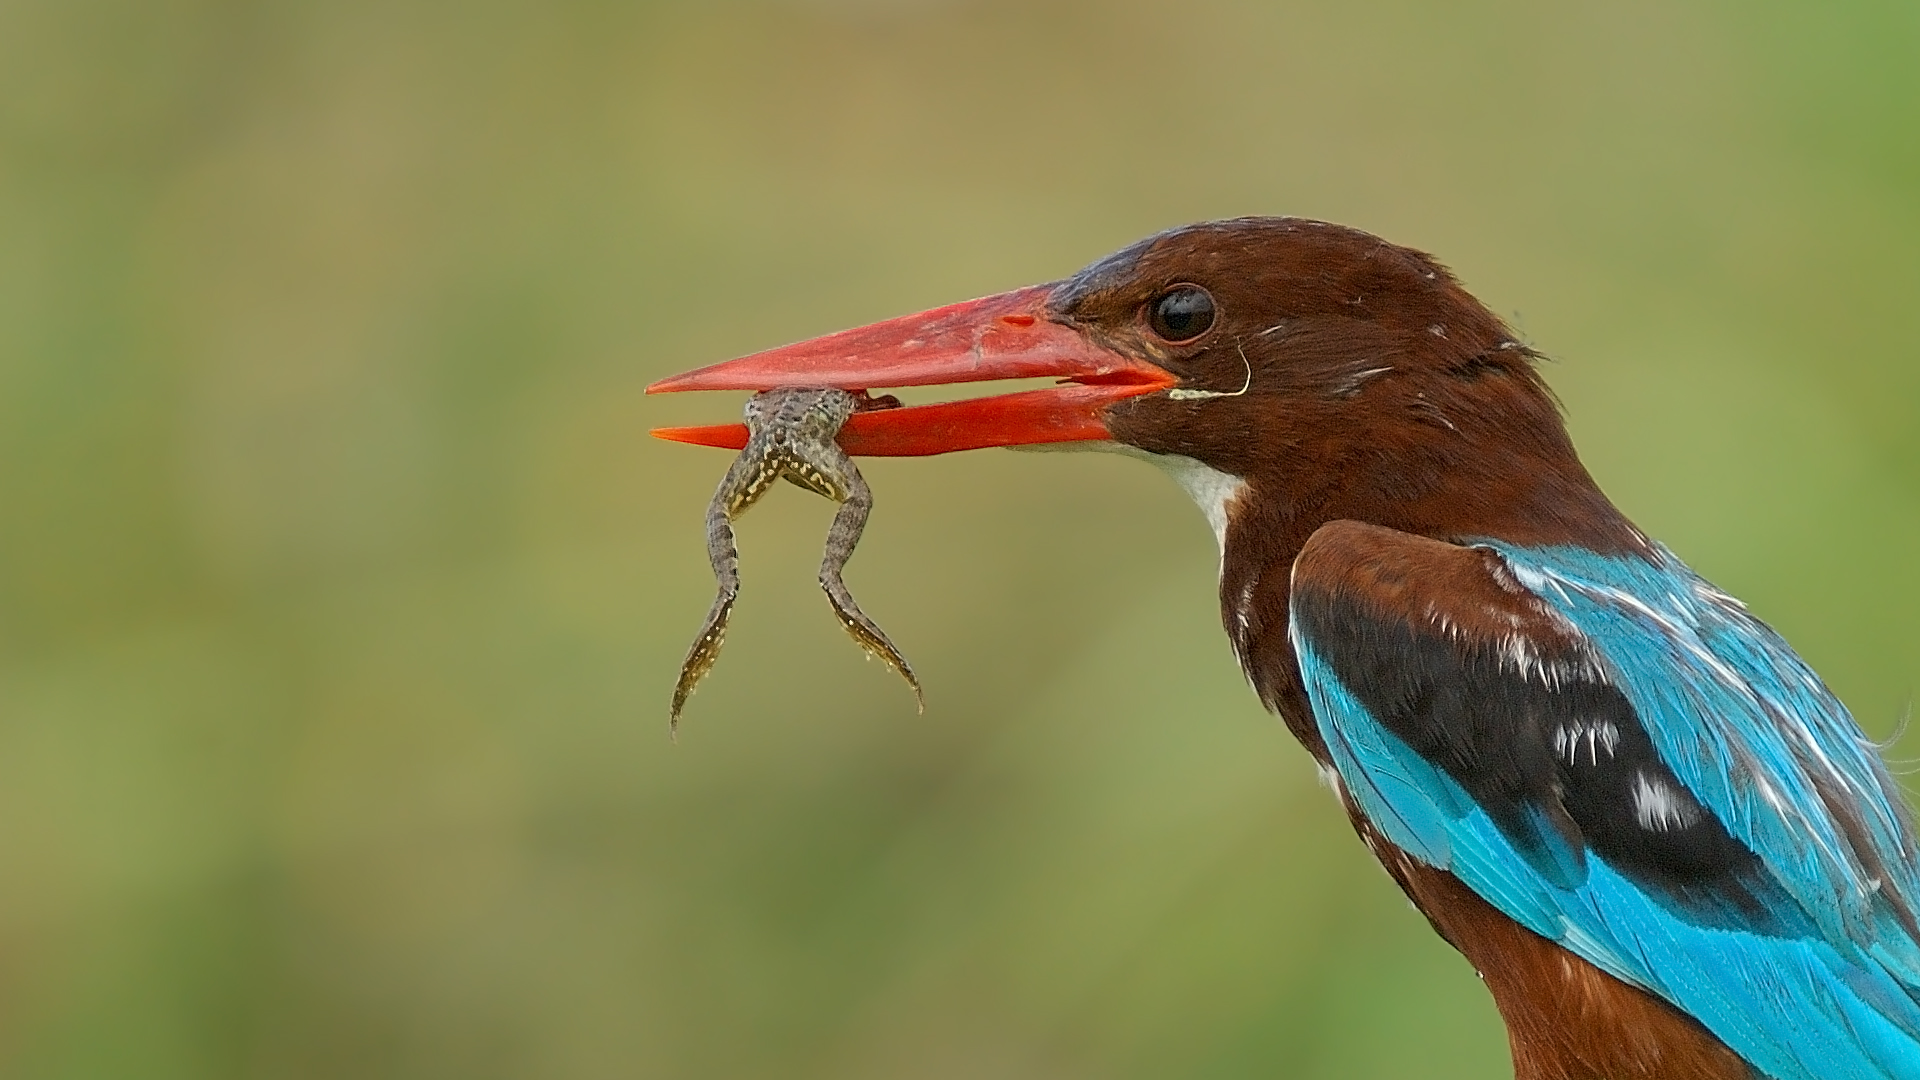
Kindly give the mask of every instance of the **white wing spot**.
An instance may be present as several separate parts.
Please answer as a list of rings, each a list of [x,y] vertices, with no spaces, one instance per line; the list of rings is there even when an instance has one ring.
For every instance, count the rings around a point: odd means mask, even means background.
[[[1667,832],[1691,827],[1701,819],[1701,810],[1690,797],[1662,779],[1650,777],[1644,772],[1637,772],[1635,777],[1632,795],[1636,819],[1642,828],[1652,832]]]
[[[1555,755],[1573,765],[1579,765],[1584,757],[1588,765],[1597,765],[1602,752],[1611,759],[1614,755],[1620,736],[1618,729],[1611,721],[1576,720],[1555,729],[1553,737]]]

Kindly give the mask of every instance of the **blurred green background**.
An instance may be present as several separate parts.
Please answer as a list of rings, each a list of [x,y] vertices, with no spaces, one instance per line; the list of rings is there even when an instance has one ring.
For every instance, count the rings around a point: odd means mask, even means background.
[[[742,523],[746,587],[729,648],[670,746],[664,721],[675,670],[712,594],[699,522],[726,455],[648,440],[648,426],[727,419],[738,396],[642,397],[650,379],[787,340],[1062,275],[1150,231],[1211,216],[1287,212],[1345,221],[1436,253],[1543,350],[1592,469],[1632,516],[1786,632],[1879,737],[1897,728],[1920,667],[1920,11],[1910,3],[1084,3],[839,0],[665,4],[243,0],[0,1],[0,1075],[63,1077],[1500,1077],[1505,1040],[1479,985],[1371,865],[1298,749],[1244,688],[1216,622],[1213,541],[1200,517],[1154,469],[1106,456],[981,453],[867,466],[878,507],[849,581],[921,671],[929,713],[840,634],[811,580],[831,507],[784,488]]]

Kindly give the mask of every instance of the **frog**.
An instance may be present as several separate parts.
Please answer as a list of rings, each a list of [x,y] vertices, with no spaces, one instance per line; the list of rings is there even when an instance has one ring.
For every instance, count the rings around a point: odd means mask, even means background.
[[[718,593],[681,669],[672,700],[669,731],[675,734],[686,701],[717,660],[740,584],[733,523],[781,478],[840,504],[826,538],[818,582],[845,631],[868,653],[899,674],[912,690],[921,713],[925,710],[925,695],[912,667],[879,626],[861,611],[842,579],[842,572],[862,534],[873,505],[872,493],[853,460],[835,440],[841,428],[857,410],[894,404],[890,399],[871,400],[864,393],[828,388],[783,387],[757,393],[745,404],[744,417],[749,434],[746,445],[728,469],[709,506],[706,518],[707,547]]]

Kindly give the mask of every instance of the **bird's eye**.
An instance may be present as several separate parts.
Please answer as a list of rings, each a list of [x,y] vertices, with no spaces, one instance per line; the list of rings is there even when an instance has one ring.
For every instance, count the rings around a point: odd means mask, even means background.
[[[1212,298],[1206,290],[1196,285],[1179,285],[1165,292],[1151,303],[1148,320],[1153,331],[1168,342],[1179,343],[1199,337],[1211,327],[1215,318],[1215,306]]]

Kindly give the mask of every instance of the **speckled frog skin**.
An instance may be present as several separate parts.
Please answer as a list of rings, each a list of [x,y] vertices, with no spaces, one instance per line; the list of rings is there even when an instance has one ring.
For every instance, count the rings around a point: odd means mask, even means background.
[[[755,394],[744,409],[750,440],[724,476],[707,513],[708,552],[719,589],[711,610],[682,667],[672,700],[671,723],[675,729],[687,699],[718,657],[739,585],[738,560],[731,522],[753,505],[781,478],[840,503],[826,540],[818,581],[844,627],[861,646],[900,674],[911,686],[922,709],[925,699],[910,666],[881,629],[860,610],[840,576],[860,537],[872,506],[872,494],[854,463],[835,441],[839,430],[857,409],[858,399],[849,392],[833,389],[782,388]]]

